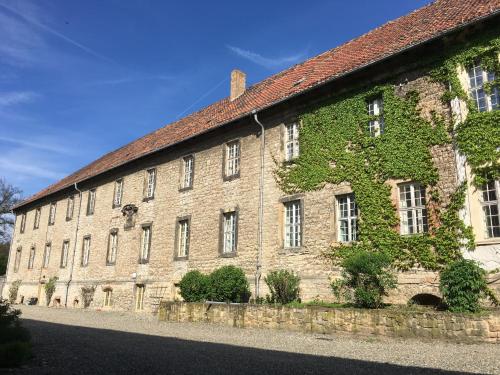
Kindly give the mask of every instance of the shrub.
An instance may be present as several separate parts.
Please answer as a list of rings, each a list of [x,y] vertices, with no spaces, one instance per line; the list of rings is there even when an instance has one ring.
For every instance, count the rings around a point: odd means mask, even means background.
[[[299,286],[300,282],[300,278],[292,272],[287,270],[278,270],[272,271],[264,278],[264,280],[270,291],[270,295],[265,296],[268,303],[274,303],[287,304],[295,301],[300,302],[299,295],[300,291]]]
[[[383,296],[387,295],[387,290],[396,287],[396,280],[394,276],[388,269],[391,264],[390,258],[386,254],[364,251],[360,251],[343,260],[342,264],[343,270],[341,279],[332,283],[332,287],[334,294],[339,298],[342,294],[347,301],[351,301],[356,307],[371,308],[379,308],[383,306]]]
[[[477,312],[481,309],[480,302],[481,298],[486,297],[490,298],[495,305],[499,302],[487,286],[486,273],[477,263],[471,260],[462,259],[451,263],[444,269],[440,272],[440,289],[447,309],[453,312]]]
[[[56,283],[58,279],[58,277],[51,277],[47,283],[44,286],[46,298],[46,305],[49,306],[53,295],[55,291],[56,287]]]
[[[95,284],[91,286],[85,286],[81,288],[81,294],[84,308],[88,308],[92,302],[96,288]]]
[[[29,358],[31,354],[30,334],[21,324],[19,318],[21,311],[16,309],[12,309],[7,300],[0,300],[0,335],[1,339],[0,344],[0,367],[8,367],[17,366],[21,364]]]
[[[183,298],[186,302],[199,302],[204,301],[208,298],[209,294],[209,277],[196,270],[194,270],[185,274],[179,284],[180,289],[180,293]]]
[[[21,280],[17,280],[13,282],[9,288],[9,303],[11,304],[15,303],[17,299],[18,293],[19,288],[22,282]]]
[[[250,292],[248,282],[242,269],[232,266],[224,266],[213,271],[209,276],[209,298],[214,301],[225,302],[247,302],[250,296]]]

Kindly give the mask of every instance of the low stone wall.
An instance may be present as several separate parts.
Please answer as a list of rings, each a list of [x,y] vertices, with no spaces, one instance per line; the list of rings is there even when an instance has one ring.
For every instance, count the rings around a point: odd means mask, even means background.
[[[300,308],[278,307],[264,305],[222,304],[173,302],[162,302],[159,311],[159,320],[163,321],[216,323],[241,328],[267,328],[319,333],[347,332],[368,335],[376,335],[396,337],[406,337],[444,339],[463,342],[481,342],[500,343],[500,310],[479,315],[454,314],[443,312],[417,312],[387,309],[381,310],[369,310],[345,308],[332,308],[314,307]]]

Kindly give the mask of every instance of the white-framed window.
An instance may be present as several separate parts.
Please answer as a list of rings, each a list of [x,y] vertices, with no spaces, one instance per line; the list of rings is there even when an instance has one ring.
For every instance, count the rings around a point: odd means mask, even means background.
[[[20,232],[20,233],[24,233],[25,229],[26,221],[26,213],[24,213],[21,215]]]
[[[123,189],[123,179],[119,179],[115,181],[114,195],[113,202],[113,207],[120,207],[122,203]]]
[[[194,155],[190,155],[185,157],[182,159],[182,181],[181,188],[188,188],[192,187],[194,174]]]
[[[39,207],[35,209],[35,212],[34,225],[33,229],[38,229],[40,224],[41,210],[41,208]]]
[[[88,266],[90,254],[91,241],[91,237],[89,236],[85,236],[83,239],[82,252],[82,256],[81,263],[82,267],[84,267]]]
[[[399,185],[399,190],[400,232],[404,235],[408,235],[427,232],[428,228],[425,192],[425,187],[418,183],[407,183]]]
[[[56,203],[54,202],[50,204],[49,215],[49,220],[48,225],[54,225],[55,221],[56,213]]]
[[[368,122],[368,129],[370,136],[374,137],[379,136],[384,133],[384,129],[383,106],[383,101],[382,97],[378,97],[368,101],[367,106],[368,115],[373,118]]]
[[[108,245],[108,250],[106,260],[107,265],[112,265],[116,263],[116,259],[118,247],[118,230],[114,229],[116,230],[112,230],[109,234]]]
[[[68,198],[67,204],[66,219],[68,221],[72,219],[74,211],[74,196],[72,195],[69,197]]]
[[[64,240],[66,241],[63,241],[61,256],[60,268],[66,268],[67,266],[69,250],[69,246],[70,244],[69,240]]]
[[[238,176],[240,169],[240,141],[238,140],[226,143],[225,164],[225,177]]]
[[[140,257],[140,263],[147,263],[149,260],[151,245],[151,225],[149,224],[147,225],[143,225],[142,228],[141,250]]]
[[[50,242],[45,245],[45,247],[43,261],[42,267],[44,268],[48,268],[50,259],[51,248],[51,244]]]
[[[290,161],[299,156],[299,124],[296,122],[285,125],[285,160]]]
[[[338,238],[339,242],[348,242],[357,241],[358,231],[358,208],[356,203],[354,194],[348,194],[337,197],[337,209],[338,213],[337,217],[338,225]]]
[[[482,186],[482,198],[481,203],[483,211],[484,217],[486,236],[488,238],[493,238],[500,237],[500,215],[499,211],[500,205],[500,200],[498,199],[500,192],[500,181],[496,180],[492,180]]]
[[[145,289],[145,285],[138,285],[137,283],[136,288],[136,304],[135,306],[136,310],[140,311],[144,309],[144,299]]]
[[[146,199],[150,199],[154,198],[156,179],[156,170],[155,168],[151,168],[146,171],[146,175],[144,197]]]
[[[95,210],[96,193],[96,189],[95,188],[88,190],[87,214],[88,215],[93,215]]]
[[[302,215],[301,200],[293,200],[295,201],[284,202],[284,220],[285,224],[284,233],[284,248],[294,248],[302,246]]]
[[[227,212],[222,214],[223,228],[223,240],[222,253],[225,254],[233,253],[236,251],[237,243],[237,224],[238,216],[236,210],[231,212]]]
[[[35,257],[36,253],[36,249],[35,246],[32,246],[30,249],[29,257],[28,262],[28,269],[33,269],[34,265]]]
[[[19,247],[16,250],[15,254],[14,267],[14,272],[17,273],[19,269],[21,259],[22,249],[23,248]]]
[[[107,307],[111,307],[112,305],[112,289],[110,288],[104,290],[105,295],[104,296],[104,306]]]
[[[491,93],[487,94],[485,90],[485,83],[495,81],[495,72],[484,70],[479,62],[477,62],[467,70],[469,81],[469,95],[475,103],[478,111],[481,112],[496,110],[500,108],[500,90],[496,86],[491,88]]]
[[[177,258],[183,258],[187,257],[189,252],[190,230],[190,219],[182,219],[178,220],[177,229]]]

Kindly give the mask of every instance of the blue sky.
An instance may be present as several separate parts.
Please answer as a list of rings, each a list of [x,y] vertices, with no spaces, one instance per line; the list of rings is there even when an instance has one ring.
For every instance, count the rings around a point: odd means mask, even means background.
[[[247,73],[247,83],[251,85],[290,66],[338,45],[386,22],[427,4],[429,0],[329,1],[258,1],[246,2],[224,1],[70,0],[0,0],[0,176],[21,188],[26,197],[87,164],[101,155],[228,95],[230,70],[237,67]]]

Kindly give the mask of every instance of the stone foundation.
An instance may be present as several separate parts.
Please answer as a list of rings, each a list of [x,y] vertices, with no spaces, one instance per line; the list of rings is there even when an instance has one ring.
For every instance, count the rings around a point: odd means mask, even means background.
[[[345,332],[366,335],[377,335],[394,337],[443,339],[461,342],[479,342],[500,343],[500,310],[478,315],[454,314],[443,312],[421,312],[398,310],[368,310],[345,308],[331,308],[315,307],[299,308],[277,307],[264,305],[224,304],[173,302],[162,302],[159,311],[159,321],[216,323],[241,328],[261,328],[278,329],[327,334],[338,332]]]

